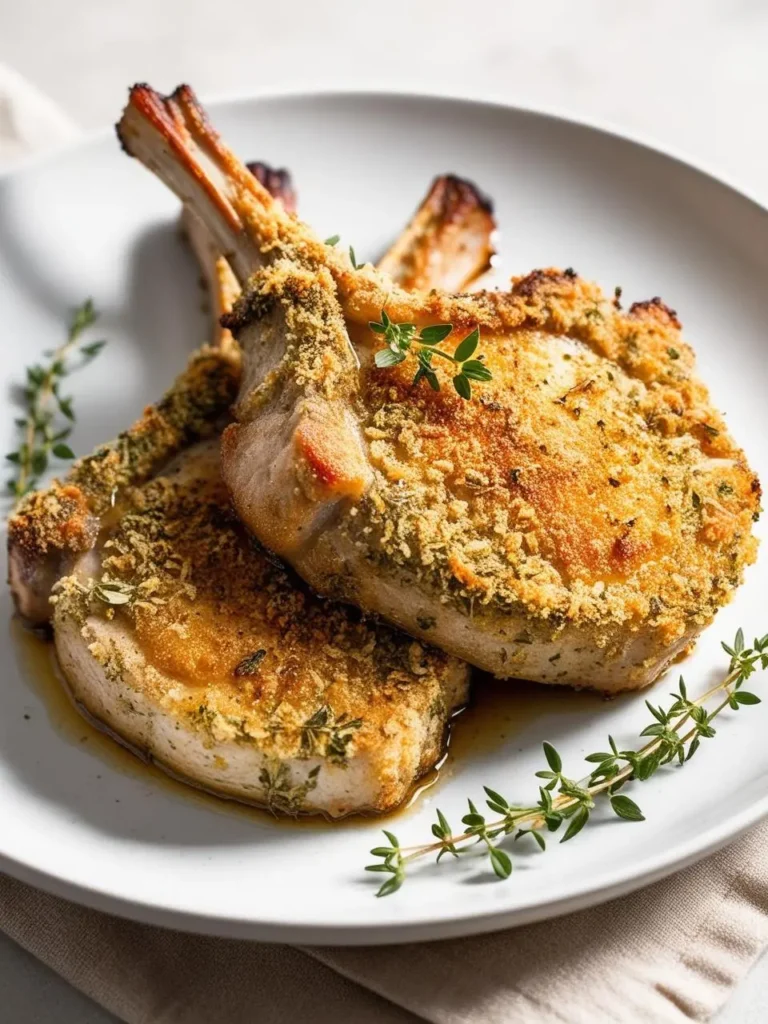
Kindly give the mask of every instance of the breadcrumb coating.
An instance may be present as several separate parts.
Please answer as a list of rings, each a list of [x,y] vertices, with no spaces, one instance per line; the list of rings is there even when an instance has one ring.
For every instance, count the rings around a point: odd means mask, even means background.
[[[128,599],[116,606],[99,596],[99,583],[74,574],[55,587],[55,622],[76,619],[86,640],[93,634],[93,616],[121,622],[148,663],[139,685],[151,703],[176,713],[184,727],[204,732],[214,741],[254,742],[267,755],[281,760],[320,756],[339,766],[351,755],[377,758],[381,787],[378,808],[390,807],[402,799],[415,773],[407,760],[409,723],[431,721],[432,740],[423,746],[416,776],[435,762],[454,699],[454,687],[464,685],[454,659],[384,625],[368,621],[351,609],[318,599],[294,575],[266,555],[235,518],[217,468],[215,443],[204,455],[194,454],[195,472],[170,472],[128,492],[121,514],[100,540],[102,576]],[[122,675],[121,653],[94,643],[91,654],[109,671]]]
[[[548,270],[515,279],[510,294],[462,298],[462,310],[473,309],[464,325],[480,323],[483,349],[494,379],[475,388],[473,402],[464,402],[449,389],[414,388],[408,363],[382,371],[366,363],[362,421],[377,479],[358,514],[348,519],[348,534],[375,560],[393,562],[430,583],[452,601],[523,609],[534,619],[549,621],[555,634],[566,623],[595,625],[606,636],[620,627],[648,621],[662,629],[669,644],[694,621],[703,625],[726,602],[758,550],[750,528],[759,511],[760,485],[695,374],[693,352],[681,338],[677,316],[658,300],[633,306],[627,314],[571,271]],[[435,295],[435,321],[455,322],[455,302]],[[395,304],[392,318],[408,315]]]
[[[141,418],[113,442],[103,445],[74,464],[63,483],[56,482],[48,489],[31,493],[20,504],[9,520],[9,548],[21,552],[31,561],[51,551],[84,551],[91,547],[100,524],[98,519],[111,508],[124,489],[145,481],[165,462],[185,446],[212,433],[234,400],[239,382],[239,362],[235,355],[205,347],[193,355],[186,370],[157,405],[148,407]]]
[[[573,271],[542,270],[514,280],[511,291],[451,297],[439,292],[416,298],[395,288],[385,295],[375,274],[351,295],[347,324],[363,366],[353,379],[338,338],[344,332],[334,311],[336,288],[327,268],[296,270],[296,262],[280,258],[255,275],[229,323],[239,332],[281,302],[285,311],[286,354],[277,370],[249,394],[238,410],[241,418],[288,380],[321,393],[328,401],[353,396],[375,475],[373,486],[343,523],[349,538],[373,565],[396,566],[442,595],[442,600],[469,609],[485,606],[522,611],[545,626],[542,635],[553,641],[566,624],[591,627],[603,647],[623,630],[649,622],[669,645],[694,625],[705,626],[742,581],[744,567],[756,560],[757,542],[750,531],[760,509],[760,485],[696,374],[694,356],[675,313],[657,299],[634,305],[626,313]],[[447,386],[436,393],[424,385],[414,388],[410,362],[379,371],[370,357],[377,340],[360,321],[381,305],[395,322],[452,323],[457,336],[479,325],[492,381],[475,386],[473,402],[464,402]]]

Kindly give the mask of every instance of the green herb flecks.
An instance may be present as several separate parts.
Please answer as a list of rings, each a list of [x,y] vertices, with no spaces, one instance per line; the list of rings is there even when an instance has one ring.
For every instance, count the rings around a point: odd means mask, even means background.
[[[449,323],[424,327],[417,333],[416,325],[408,323],[394,323],[383,309],[380,321],[369,321],[370,330],[383,337],[387,347],[376,352],[374,359],[378,368],[390,368],[406,360],[409,354],[416,354],[417,366],[413,381],[415,386],[424,378],[434,391],[440,391],[440,380],[433,364],[434,357],[439,357],[453,364],[456,371],[452,378],[455,390],[465,400],[471,399],[472,394],[471,381],[486,382],[492,379],[492,374],[484,362],[484,355],[475,355],[480,340],[479,327],[475,329],[459,342],[452,355],[436,347],[452,333],[453,327]]]
[[[234,669],[234,676],[239,677],[252,676],[257,672],[261,663],[267,655],[266,649],[260,649],[244,657]]]
[[[347,749],[353,738],[354,733],[362,726],[362,719],[350,719],[343,713],[337,718],[330,706],[326,704],[319,708],[301,728],[301,749],[304,757],[324,756],[332,763],[344,766],[347,762],[348,753]]]
[[[15,421],[20,433],[19,448],[5,456],[17,469],[17,476],[8,482],[8,489],[18,499],[38,486],[41,475],[46,471],[51,456],[63,460],[74,459],[74,454],[65,441],[70,435],[75,418],[71,397],[62,395],[60,390],[63,378],[95,357],[107,343],[102,340],[82,344],[82,336],[95,322],[98,316],[91,299],[87,299],[75,312],[69,328],[66,341],[55,350],[46,354],[49,360],[47,364],[35,364],[27,368],[24,394],[25,416]],[[79,366],[68,366],[68,359],[75,354],[80,357]]]
[[[485,803],[494,816],[488,821],[471,800],[462,821],[464,831],[454,832],[439,809],[431,831],[435,841],[402,848],[396,836],[385,830],[390,845],[369,851],[380,860],[365,869],[389,875],[376,894],[383,897],[400,889],[410,862],[436,853],[438,863],[445,854],[456,857],[478,843],[483,845],[493,871],[500,878],[508,878],[514,866],[508,852],[500,846],[511,835],[513,842],[530,835],[543,852],[546,848],[546,835],[564,828],[560,843],[571,840],[588,824],[597,799],[605,798],[616,816],[635,823],[645,820],[640,807],[619,789],[630,782],[645,782],[663,766],[676,762],[680,767],[694,756],[703,742],[716,736],[713,721],[726,709],[735,710],[761,702],[759,697],[742,686],[756,671],[768,669],[768,634],[754,641],[752,647],[746,647],[743,631],[739,629],[732,645],[721,644],[731,661],[721,681],[697,698],[690,699],[682,676],[671,705],[665,710],[645,701],[653,720],[639,733],[649,741],[638,749],[621,750],[609,735],[607,749],[589,754],[584,760],[595,767],[578,782],[564,775],[561,756],[549,742],[542,744],[547,767],[535,773],[541,782],[538,802],[527,805],[514,805],[498,792],[485,786]]]
[[[305,800],[309,792],[316,788],[317,780],[321,766],[314,767],[308,774],[304,782],[294,784],[290,770],[286,763],[275,759],[262,768],[259,774],[259,780],[264,790],[264,800],[268,807],[274,811],[278,810],[288,814],[297,814],[304,809]]]

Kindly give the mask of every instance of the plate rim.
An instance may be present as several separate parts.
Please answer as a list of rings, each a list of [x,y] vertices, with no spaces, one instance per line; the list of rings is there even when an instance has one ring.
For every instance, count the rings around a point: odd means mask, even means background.
[[[443,939],[487,933],[541,921],[594,906],[645,887],[700,860],[734,840],[768,815],[768,792],[763,798],[668,851],[648,858],[640,865],[626,866],[567,895],[541,901],[535,905],[456,915],[443,919],[425,916],[405,922],[331,923],[286,923],[278,920],[234,918],[120,895],[100,887],[81,884],[0,851],[0,868],[18,880],[90,908],[129,919],[195,933],[264,941],[343,945],[382,945]],[[584,129],[635,146],[696,173],[754,207],[756,214],[768,215],[768,196],[763,200],[723,172],[680,150],[615,124],[609,120],[584,117],[567,109],[513,102],[495,93],[476,95],[439,89],[412,90],[383,87],[301,87],[217,93],[203,99],[211,109],[266,102],[355,100],[428,101],[503,111]],[[114,130],[107,126],[24,158],[0,171],[0,185],[58,161],[90,145],[107,141]]]
[[[211,108],[265,101],[300,100],[368,99],[434,101],[500,109],[580,127],[627,142],[693,170],[751,203],[764,213],[768,213],[768,192],[762,197],[736,180],[731,175],[714,164],[697,158],[686,149],[665,143],[644,132],[628,129],[609,118],[586,117],[565,106],[529,104],[521,101],[511,101],[498,91],[475,94],[438,88],[413,90],[371,85],[364,88],[340,85],[314,87],[286,87],[257,89],[253,91],[227,90],[200,94],[200,100],[206,108]],[[87,145],[111,137],[116,129],[112,126],[84,130],[80,136],[64,141],[42,151],[25,155],[0,170],[0,185],[5,180],[25,173]]]
[[[616,872],[612,878],[583,888],[577,892],[528,906],[495,910],[478,914],[457,915],[446,919],[423,919],[406,922],[309,924],[266,919],[254,920],[201,912],[114,894],[94,886],[87,886],[25,863],[0,851],[0,869],[17,880],[94,910],[141,923],[196,934],[235,939],[308,945],[349,946],[381,946],[459,938],[491,933],[545,921],[600,905],[644,888],[696,863],[726,846],[768,815],[767,795],[732,819],[726,819],[730,826],[724,829],[721,823],[675,849],[675,855],[669,858],[659,855],[638,874],[629,868]]]

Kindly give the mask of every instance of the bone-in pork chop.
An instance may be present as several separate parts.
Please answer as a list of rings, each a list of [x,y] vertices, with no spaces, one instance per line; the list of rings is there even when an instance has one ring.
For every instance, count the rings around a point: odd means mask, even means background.
[[[356,611],[318,599],[247,536],[234,515],[220,473],[217,433],[235,392],[239,355],[231,337],[218,333],[215,347],[197,356],[164,400],[118,440],[77,463],[65,482],[26,499],[10,523],[11,580],[19,609],[37,623],[48,619],[50,589],[54,588],[54,636],[59,659],[75,699],[123,740],[182,777],[212,791],[287,812],[322,812],[333,817],[360,810],[385,810],[402,801],[413,782],[441,756],[448,717],[467,700],[467,665],[387,627],[364,621]],[[185,221],[215,306],[227,311],[236,291],[225,263],[196,223]],[[431,231],[411,236],[407,252],[438,250],[438,237]],[[466,245],[482,244],[475,232]]]
[[[244,285],[244,294],[226,322],[244,349],[244,368],[234,424],[224,434],[223,471],[239,516],[266,546],[288,560],[314,588],[385,616],[411,633],[498,675],[613,690],[646,686],[695,639],[737,587],[757,548],[750,528],[759,511],[760,485],[696,374],[692,349],[682,339],[677,315],[658,298],[624,309],[570,269],[538,271],[514,280],[510,291],[455,296],[438,290],[410,295],[369,265],[360,269],[340,248],[321,243],[309,228],[277,206],[218,137],[188,86],[165,99],[146,86],[136,86],[117,130],[126,150],[141,159],[204,220]],[[383,349],[387,325],[450,326],[458,340],[478,328],[484,363],[473,371],[472,398],[466,381],[451,386],[452,364],[436,357],[414,384],[415,358],[378,368],[373,355]]]
[[[232,511],[219,469],[219,443],[215,441],[192,446],[159,476],[136,490],[112,527],[104,526],[98,543],[55,588],[53,624],[57,656],[75,698],[119,736],[177,774],[214,792],[288,812],[321,812],[334,817],[356,811],[385,810],[399,804],[411,786],[441,756],[448,717],[467,697],[467,669],[461,662],[385,626],[368,623],[345,608],[314,597],[286,571],[274,565],[244,533]]]

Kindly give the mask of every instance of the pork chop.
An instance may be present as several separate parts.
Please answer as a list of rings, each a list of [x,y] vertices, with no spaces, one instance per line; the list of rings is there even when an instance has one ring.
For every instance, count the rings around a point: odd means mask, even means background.
[[[55,481],[48,489],[30,493],[21,502],[8,521],[9,582],[18,612],[32,625],[43,625],[50,619],[50,596],[53,585],[71,571],[76,561],[95,545],[104,520],[132,489],[149,480],[182,451],[198,440],[218,436],[237,391],[240,373],[239,356],[230,350],[205,347],[192,355],[189,364],[160,402],[147,408],[141,418],[115,440],[76,462],[63,481]]]
[[[413,783],[441,757],[448,718],[467,698],[468,669],[461,662],[385,626],[368,623],[348,609],[312,596],[290,573],[275,565],[245,534],[233,513],[219,471],[219,444],[215,441],[193,445],[160,475],[136,490],[113,524],[102,529],[99,542],[55,587],[53,622],[57,656],[75,699],[121,738],[179,776],[216,793],[291,813],[323,813],[335,818],[356,811],[385,811],[403,801]]]
[[[191,206],[216,238],[245,290],[227,324],[244,348],[244,368],[234,424],[224,433],[223,472],[239,516],[263,543],[289,561],[314,588],[377,614],[498,676],[586,686],[609,692],[648,685],[692,642],[734,592],[757,549],[750,528],[759,511],[760,486],[695,372],[693,351],[681,337],[679,318],[659,298],[624,309],[571,270],[541,270],[513,280],[511,291],[459,296],[438,292],[408,294],[371,267],[355,267],[345,252],[320,242],[297,218],[285,215],[218,137],[188,86],[164,99],[147,86],[136,86],[118,128],[121,142]],[[414,381],[414,358],[380,369],[374,360],[386,323],[425,326],[449,324],[458,339],[478,328],[490,380],[477,384],[470,402],[451,389],[451,370],[433,366],[438,392]]]
[[[67,482],[26,500],[11,522],[14,592],[19,606],[45,618],[45,587],[54,584],[54,635],[58,657],[74,698],[95,718],[128,744],[182,778],[208,790],[287,813],[322,813],[335,817],[355,811],[383,811],[399,804],[415,781],[441,757],[448,717],[467,700],[468,666],[385,626],[369,623],[345,607],[321,601],[249,539],[234,516],[220,474],[217,440],[197,442],[202,426],[184,435],[180,414],[175,416],[177,442],[168,442],[160,409],[178,408],[177,388],[112,447],[107,446],[75,466]],[[226,265],[195,222],[186,224],[215,308],[228,309],[234,294]],[[212,435],[220,424],[237,375],[238,348],[227,335],[216,334],[216,347],[200,358],[220,357],[229,381],[218,402],[207,402],[206,431]],[[438,246],[441,235],[432,224],[428,232],[412,234],[405,253]],[[212,362],[210,378],[194,378],[207,394],[219,363]],[[473,231],[468,247],[488,245]],[[189,398],[189,370],[182,391]],[[153,438],[160,446],[150,456]]]

